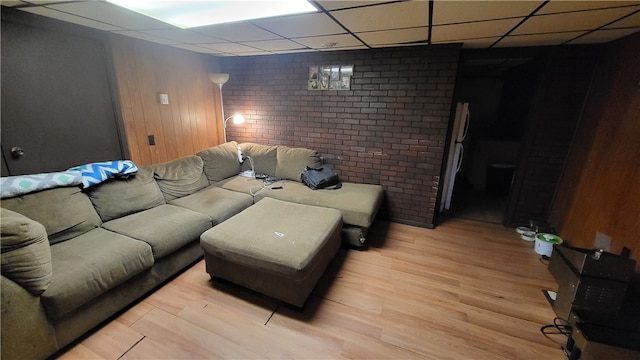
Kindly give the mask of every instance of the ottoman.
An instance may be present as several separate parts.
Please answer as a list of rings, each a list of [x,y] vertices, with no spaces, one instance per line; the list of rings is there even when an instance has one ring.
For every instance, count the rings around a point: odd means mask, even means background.
[[[321,276],[339,249],[341,242],[342,214],[339,210],[298,204],[269,198],[264,198],[255,204],[205,232],[200,236],[207,271],[212,278],[221,278],[280,300],[301,308]]]

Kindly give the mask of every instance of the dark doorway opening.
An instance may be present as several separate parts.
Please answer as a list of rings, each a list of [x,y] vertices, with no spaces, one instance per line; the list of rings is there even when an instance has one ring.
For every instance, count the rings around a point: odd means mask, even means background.
[[[461,102],[469,103],[470,118],[467,136],[463,139],[464,153],[463,160],[455,180],[450,207],[441,212],[441,216],[469,219],[494,223],[504,224],[512,185],[519,161],[519,156],[527,127],[534,92],[537,67],[534,58],[523,57],[505,58],[466,58],[462,56],[454,98],[454,104]]]

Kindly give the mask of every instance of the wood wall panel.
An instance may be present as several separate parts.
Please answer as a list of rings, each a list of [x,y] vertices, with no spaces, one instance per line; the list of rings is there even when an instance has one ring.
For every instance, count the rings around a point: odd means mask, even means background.
[[[222,138],[220,123],[219,90],[209,79],[207,75],[215,61],[211,57],[117,35],[111,35],[111,43],[123,117],[131,158],[138,166],[168,161],[181,157],[194,154],[199,150],[219,144]],[[169,105],[161,105],[158,100],[158,93],[167,93],[169,97]],[[149,145],[148,140],[149,135],[154,135],[156,145]]]
[[[632,256],[637,262],[640,270],[640,92],[638,84],[640,80],[640,33],[635,36],[610,45],[606,48],[585,106],[582,121],[577,131],[572,150],[551,212],[550,223],[559,229],[560,235],[575,246],[592,248],[597,231],[612,237],[612,253],[619,253],[624,246],[632,249]]]

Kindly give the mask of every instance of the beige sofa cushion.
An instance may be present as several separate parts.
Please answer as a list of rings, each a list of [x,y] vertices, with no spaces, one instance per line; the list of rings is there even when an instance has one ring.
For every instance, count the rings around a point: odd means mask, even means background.
[[[193,155],[180,158],[173,161],[152,165],[154,176],[160,189],[162,192],[166,201],[170,201],[176,199],[192,194],[210,185],[203,171],[203,159],[197,156]]]
[[[62,187],[29,194],[9,199],[2,200],[2,207],[14,211],[42,224],[46,229],[49,242],[53,244],[70,239],[96,228],[101,224],[100,218],[91,203],[87,194],[83,193],[80,188],[75,187]]]
[[[243,143],[239,145],[244,154],[252,158],[255,168],[256,174],[262,174],[272,176],[276,176],[277,150],[278,146],[272,146],[250,143]],[[246,159],[242,166],[242,170],[251,170],[250,160]]]
[[[95,187],[89,192],[89,196],[96,210],[104,222],[130,214],[158,206],[166,203],[163,195],[154,178],[154,174],[151,167],[139,167],[138,173],[134,176],[126,178],[111,179]]]
[[[74,310],[147,269],[155,263],[150,246],[144,242],[135,240],[104,229],[98,228],[67,241],[51,246],[52,260],[54,271],[53,278],[49,287],[41,296],[42,302],[49,317],[55,320],[60,319]]]
[[[239,173],[241,169],[241,165],[238,158],[237,151],[238,144],[234,141],[232,141],[214,147],[203,150],[197,153],[197,156],[202,158],[204,165],[203,169],[206,176],[210,183],[216,182]]]
[[[51,254],[45,228],[39,223],[22,215],[6,209],[0,209],[1,247],[1,270],[3,275],[12,280],[33,294],[38,295],[47,289],[51,281],[52,275]]]
[[[314,168],[320,167],[322,163],[319,153],[313,150],[302,148],[292,148],[284,146],[277,146],[277,161],[275,173],[275,176],[281,179],[286,179],[300,182],[301,180],[300,175],[307,165],[308,166]]]
[[[257,202],[264,198],[272,198],[302,204],[331,208],[342,211],[344,224],[353,225],[365,228],[371,226],[383,199],[383,188],[378,185],[347,183],[343,183],[342,188],[335,190],[312,190],[302,183],[289,182],[285,182],[282,189],[261,191],[254,197],[254,201]]]
[[[253,199],[251,195],[244,193],[228,190],[215,186],[211,186],[207,188],[190,195],[170,201],[169,204],[174,205],[205,214],[209,216],[214,226],[224,221],[248,207],[253,205]]]
[[[154,259],[159,259],[169,255],[178,249],[198,239],[200,235],[212,226],[211,219],[207,215],[184,208],[168,204],[159,206],[127,216],[112,220],[103,224],[103,228],[145,242],[151,247]]]

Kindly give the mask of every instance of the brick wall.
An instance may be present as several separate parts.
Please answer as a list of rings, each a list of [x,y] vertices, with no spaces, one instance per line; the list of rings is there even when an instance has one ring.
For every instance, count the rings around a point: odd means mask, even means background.
[[[244,125],[227,124],[228,140],[266,144],[277,144],[315,149],[336,169],[343,181],[384,185],[386,197],[381,214],[397,222],[432,227],[440,172],[446,137],[459,54],[459,45],[441,46],[417,47],[262,56],[222,59],[222,71],[230,73],[230,80],[223,88],[225,118],[236,112],[242,112],[247,121]],[[309,70],[311,65],[355,65],[349,91],[311,91],[306,89]]]

